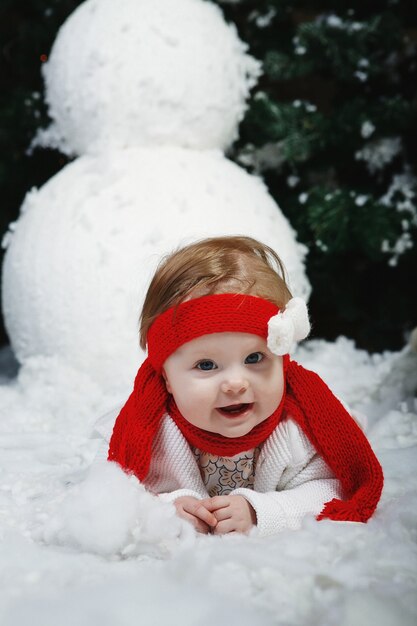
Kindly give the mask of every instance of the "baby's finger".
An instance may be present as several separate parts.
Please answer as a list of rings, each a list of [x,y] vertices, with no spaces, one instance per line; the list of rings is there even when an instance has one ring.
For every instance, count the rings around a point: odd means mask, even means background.
[[[228,519],[220,521],[217,524],[213,531],[213,534],[217,535],[228,534],[228,533],[236,531],[236,525],[233,519],[232,518],[228,518]]]
[[[222,508],[221,508],[214,511],[213,513],[217,521],[217,522],[227,520],[225,519],[230,519],[232,516],[232,514],[230,506]]]
[[[198,501],[199,502],[194,502],[185,508],[186,511],[197,518],[201,520],[211,527],[215,527],[217,524],[217,520],[213,513],[210,512],[202,503]]]
[[[201,502],[206,509],[213,512],[219,509],[227,507],[230,505],[230,498],[227,496],[214,496],[214,497],[203,500]]]
[[[198,518],[184,511],[183,519],[187,520],[188,521],[193,525],[197,532],[201,533],[202,534],[209,534],[211,531],[211,529],[208,524],[207,524]]]

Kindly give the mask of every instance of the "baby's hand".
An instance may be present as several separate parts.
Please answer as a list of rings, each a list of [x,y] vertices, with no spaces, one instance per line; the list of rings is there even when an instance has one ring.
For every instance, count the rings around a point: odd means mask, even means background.
[[[192,523],[197,531],[203,534],[211,533],[217,524],[217,519],[202,503],[202,501],[190,496],[183,496],[176,499],[174,503],[176,510],[178,516]]]
[[[256,513],[252,506],[243,496],[238,495],[232,496],[216,496],[199,502],[200,504],[213,513],[218,523],[213,530],[213,534],[225,534],[233,532],[247,533],[256,523]]]

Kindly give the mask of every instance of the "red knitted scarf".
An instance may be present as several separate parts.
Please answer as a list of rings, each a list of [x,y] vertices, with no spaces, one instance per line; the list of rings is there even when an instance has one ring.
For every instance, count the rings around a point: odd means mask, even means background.
[[[267,322],[279,311],[277,306],[261,298],[235,294],[215,294],[185,302],[162,313],[153,323],[148,334],[148,357],[138,371],[132,393],[117,418],[110,443],[108,459],[119,463],[125,471],[133,472],[141,481],[147,477],[151,460],[153,441],[164,415],[169,413],[191,446],[222,456],[231,456],[257,446],[268,438],[283,417],[287,414],[296,421],[341,483],[345,500],[334,499],[326,504],[318,518],[366,522],[373,513],[379,500],[383,484],[382,469],[362,431],[320,377],[284,356],[284,368],[286,386],[281,403],[274,413],[245,436],[233,439],[205,431],[189,424],[179,412],[173,400],[168,393],[160,370],[168,356],[186,342],[209,333],[230,332],[252,333],[267,339]]]
[[[189,444],[202,451],[224,457],[232,457],[241,452],[253,449],[261,444],[270,436],[277,426],[283,414],[285,399],[284,394],[281,401],[275,412],[265,420],[253,428],[250,432],[243,436],[236,438],[229,438],[216,433],[203,430],[189,423],[182,415],[177,407],[173,398],[171,397],[168,403],[168,413],[172,418],[186,439]]]

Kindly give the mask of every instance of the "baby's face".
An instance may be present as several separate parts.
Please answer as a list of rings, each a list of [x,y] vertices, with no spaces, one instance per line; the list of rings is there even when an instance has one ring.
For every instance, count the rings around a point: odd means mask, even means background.
[[[273,354],[268,350],[265,340],[253,334],[229,332],[204,335],[187,343],[177,350],[165,361],[163,372],[168,391],[173,395],[178,408],[185,419],[199,428],[231,438],[243,436],[270,416],[276,409],[281,401],[284,387],[283,370],[283,358]]]

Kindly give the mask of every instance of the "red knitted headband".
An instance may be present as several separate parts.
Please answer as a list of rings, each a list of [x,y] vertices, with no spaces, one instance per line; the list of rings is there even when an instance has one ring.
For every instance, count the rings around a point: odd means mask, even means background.
[[[166,359],[182,345],[196,338],[206,334],[226,332],[238,332],[255,334],[267,340],[268,334],[268,321],[278,313],[279,309],[276,305],[259,297],[248,295],[226,293],[205,296],[184,302],[167,310],[158,316],[149,329],[147,340],[148,344],[148,357],[156,372],[160,372]]]

